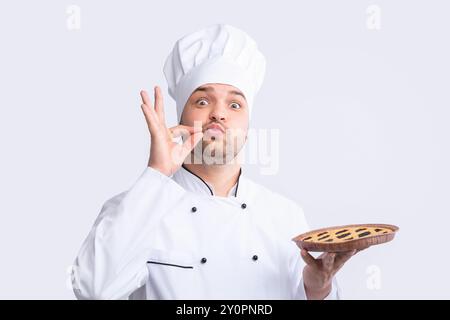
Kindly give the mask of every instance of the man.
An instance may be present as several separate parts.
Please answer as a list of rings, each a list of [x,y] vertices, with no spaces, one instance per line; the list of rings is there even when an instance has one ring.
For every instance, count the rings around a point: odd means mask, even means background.
[[[143,110],[151,136],[151,147],[148,166],[130,189],[108,200],[103,207],[76,259],[73,277],[74,292],[79,299],[318,299],[339,299],[339,293],[334,275],[355,252],[339,253],[325,253],[316,259],[296,246],[291,238],[309,229],[302,210],[296,203],[248,179],[242,172],[240,157],[247,135],[253,100],[261,85],[265,70],[265,60],[254,42],[245,32],[228,25],[214,25],[185,36],[176,43],[164,66],[170,94],[176,101],[179,125],[167,129],[161,88],[154,87],[154,107],[146,91],[141,92]],[[182,143],[173,142],[176,137],[182,137]]]

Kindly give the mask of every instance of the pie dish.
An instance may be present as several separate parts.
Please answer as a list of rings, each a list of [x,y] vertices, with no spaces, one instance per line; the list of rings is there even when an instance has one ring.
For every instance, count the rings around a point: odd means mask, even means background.
[[[353,225],[336,226],[310,231],[297,236],[292,239],[297,245],[299,247],[308,251],[319,252],[339,252],[364,249],[370,246],[379,244],[391,241],[399,229],[396,225],[382,224],[355,224]]]

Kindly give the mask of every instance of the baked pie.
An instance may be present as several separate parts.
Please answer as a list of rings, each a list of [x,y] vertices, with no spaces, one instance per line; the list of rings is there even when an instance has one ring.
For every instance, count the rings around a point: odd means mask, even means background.
[[[350,251],[356,249],[363,249],[373,245],[384,243],[392,240],[399,229],[397,226],[385,224],[360,224],[356,225],[351,225],[331,227],[327,228],[314,230],[300,235],[292,239],[299,247],[308,251],[331,252],[335,252]]]

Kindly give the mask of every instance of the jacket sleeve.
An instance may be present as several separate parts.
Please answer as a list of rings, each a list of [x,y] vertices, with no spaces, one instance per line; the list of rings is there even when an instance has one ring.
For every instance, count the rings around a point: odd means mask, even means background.
[[[78,299],[125,299],[134,291],[145,284],[148,277],[146,263],[151,244],[151,235],[165,213],[172,209],[185,194],[185,190],[169,177],[148,166],[130,189],[106,201],[90,232],[84,242],[75,260],[72,275],[72,282],[74,293]]]
[[[294,243],[296,250],[293,261],[294,266],[291,269],[293,270],[294,294],[293,298],[296,300],[307,300],[304,284],[302,276],[303,269],[305,265],[300,253],[300,248]],[[311,230],[306,220],[303,210],[299,205],[295,205],[293,223],[292,225],[296,227],[293,232],[294,236],[293,237],[300,234]],[[336,276],[332,279],[332,288],[328,296],[323,299],[325,300],[337,300],[341,299],[341,290],[338,284]]]

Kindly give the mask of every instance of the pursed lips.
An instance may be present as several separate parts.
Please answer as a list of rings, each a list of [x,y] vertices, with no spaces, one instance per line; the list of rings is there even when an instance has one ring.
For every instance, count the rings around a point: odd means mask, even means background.
[[[210,129],[215,130],[220,130],[223,134],[225,131],[220,125],[216,124],[212,124],[210,125],[205,129],[208,130]]]

